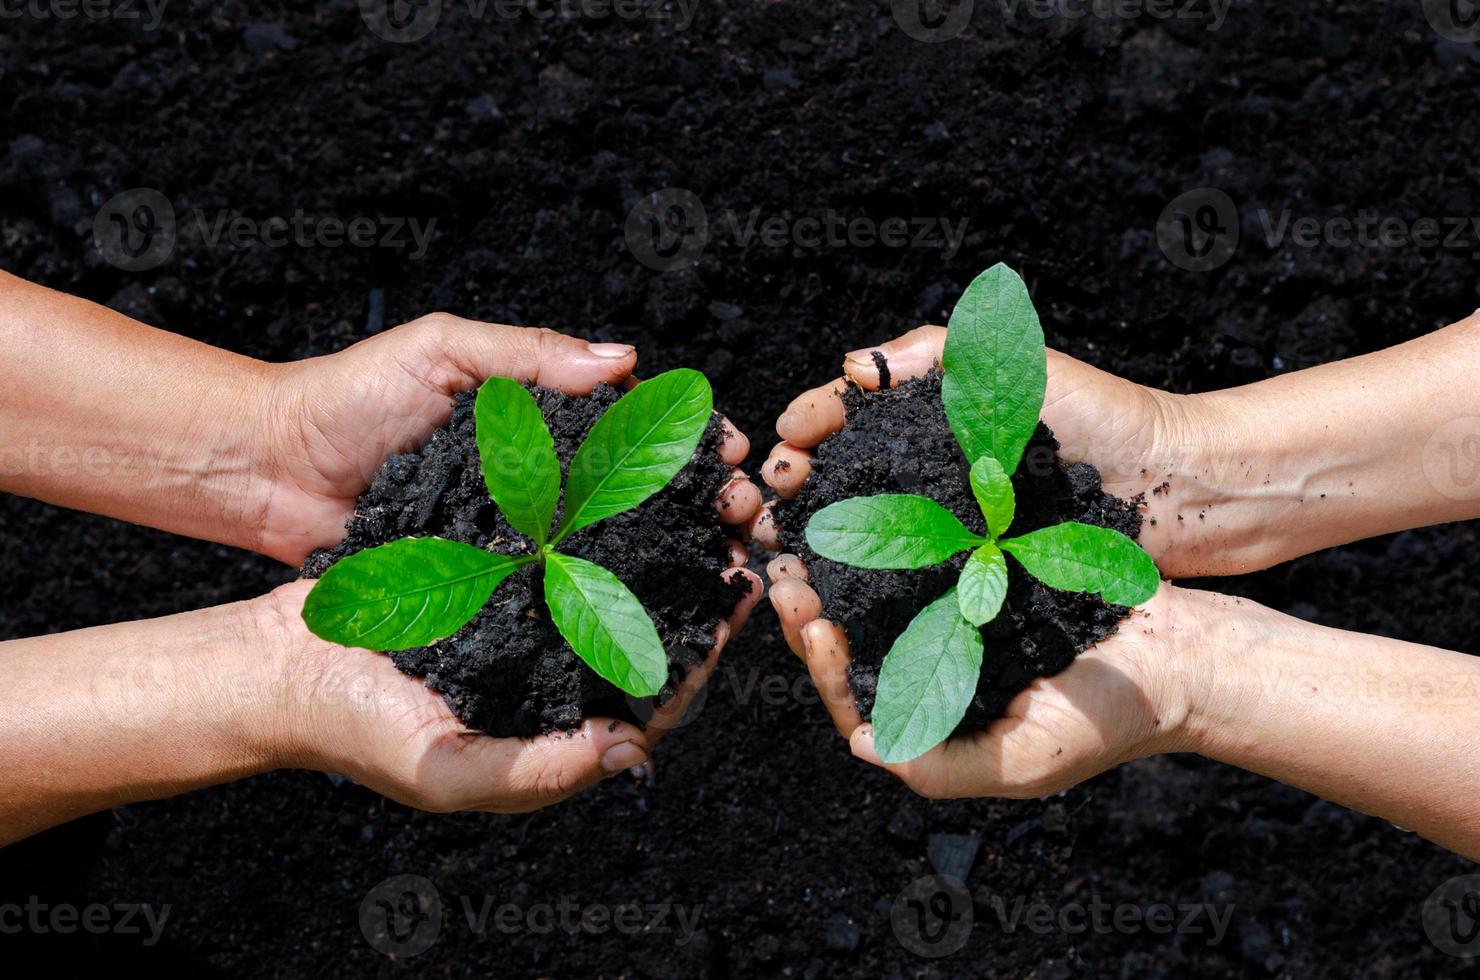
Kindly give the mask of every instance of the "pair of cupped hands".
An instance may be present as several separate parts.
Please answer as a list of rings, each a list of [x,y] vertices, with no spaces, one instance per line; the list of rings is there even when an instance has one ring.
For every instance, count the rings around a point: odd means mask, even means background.
[[[726,578],[746,577],[752,589],[715,631],[712,655],[642,727],[606,718],[587,719],[580,729],[526,740],[471,737],[439,695],[396,669],[388,656],[325,644],[304,629],[300,610],[312,582],[293,582],[270,595],[267,631],[292,657],[287,669],[316,688],[281,725],[282,762],[343,773],[400,802],[434,811],[524,812],[553,804],[599,781],[647,762],[656,742],[677,724],[765,590],[747,565],[747,537],[777,551],[779,531],[758,487],[738,467],[751,452],[748,438],[727,422],[718,454],[734,473],[715,502],[719,519],[734,530]],[[511,327],[433,314],[334,354],[286,366],[298,375],[280,417],[285,453],[261,527],[260,551],[292,563],[338,540],[345,520],[386,454],[417,445],[450,416],[450,396],[494,374],[583,395],[603,382],[621,387],[633,383],[638,353],[628,345],[591,343],[549,330]],[[1011,703],[1005,717],[969,737],[956,737],[907,764],[883,765],[874,750],[870,726],[860,718],[847,682],[848,646],[842,627],[827,620],[801,560],[784,553],[768,563],[769,594],[789,646],[804,662],[836,728],[857,758],[890,770],[918,793],[933,798],[973,796],[1033,797],[1061,790],[1129,759],[1172,749],[1181,692],[1169,664],[1176,632],[1166,586],[1114,635],[1086,652],[1061,675],[1039,679]],[[1153,489],[1147,465],[1167,441],[1184,434],[1176,396],[1127,382],[1050,349],[1043,418],[1066,447],[1082,447],[1083,460],[1100,468],[1107,492],[1127,497]],[[841,377],[796,397],[776,424],[781,440],[761,469],[763,479],[783,499],[798,493],[810,470],[811,450],[846,424],[840,394],[849,381],[871,390],[880,384],[874,351],[885,356],[893,383],[922,375],[941,361],[945,328],[925,325],[883,345],[846,354]],[[1179,575],[1162,532],[1149,525],[1141,540],[1169,576]]]

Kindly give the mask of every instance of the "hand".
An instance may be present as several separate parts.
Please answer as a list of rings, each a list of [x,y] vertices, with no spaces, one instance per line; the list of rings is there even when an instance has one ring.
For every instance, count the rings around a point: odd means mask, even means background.
[[[263,509],[260,551],[296,566],[316,548],[331,546],[343,538],[345,522],[381,464],[392,454],[413,450],[450,417],[452,393],[474,388],[494,374],[578,394],[589,393],[598,383],[627,384],[638,358],[627,344],[593,344],[549,330],[480,323],[445,314],[432,314],[327,356],[279,366],[270,397],[274,452],[266,467],[270,489]],[[722,522],[739,525],[749,522],[761,502],[759,491],[738,468],[716,502]],[[727,434],[718,454],[729,465],[739,464],[749,452],[749,441],[726,421]]]
[[[554,804],[601,780],[646,762],[655,745],[681,718],[686,707],[711,676],[726,642],[741,628],[761,594],[760,579],[743,567],[743,553],[735,555],[725,578],[744,577],[752,584],[731,617],[716,628],[714,647],[705,663],[691,671],[672,700],[656,711],[645,729],[607,718],[588,718],[575,733],[559,732],[531,739],[494,738],[470,734],[439,695],[417,679],[401,673],[387,655],[325,643],[309,634],[301,622],[302,603],[313,583],[302,580],[282,587],[267,597],[272,645],[289,649],[287,672],[297,689],[275,726],[281,764],[343,774],[398,802],[431,812],[480,811],[503,813],[526,812]]]
[[[1205,554],[1206,522],[1178,520],[1179,509],[1198,511],[1186,492],[1206,470],[1207,449],[1219,443],[1224,425],[1195,399],[1153,389],[1121,379],[1054,350],[1049,350],[1047,391],[1041,417],[1053,431],[1066,461],[1091,463],[1100,471],[1105,491],[1124,498],[1146,494],[1146,520],[1139,540],[1168,577],[1216,573],[1216,559]],[[886,357],[892,384],[920,376],[939,366],[947,330],[938,326],[922,326],[886,343],[847,354],[844,361],[845,376],[794,398],[776,424],[781,441],[761,469],[762,478],[784,499],[797,495],[810,472],[813,448],[844,426],[844,411],[840,395],[848,381],[876,391],[880,375],[871,355],[876,349]],[[751,532],[773,551],[779,546],[769,506],[758,513]],[[1172,492],[1154,493],[1164,482],[1170,482]]]
[[[1009,703],[1005,715],[980,733],[952,738],[908,763],[883,764],[874,746],[872,726],[861,719],[848,683],[849,651],[845,632],[800,601],[806,571],[792,556],[782,556],[768,568],[773,581],[772,597],[788,639],[805,662],[819,695],[854,756],[893,773],[918,794],[935,799],[974,797],[1037,798],[1064,790],[1121,763],[1149,755],[1186,749],[1186,722],[1189,717],[1191,685],[1183,677],[1194,627],[1185,610],[1188,592],[1164,583],[1155,596],[1121,623],[1119,631],[1083,653],[1061,674],[1039,678]]]

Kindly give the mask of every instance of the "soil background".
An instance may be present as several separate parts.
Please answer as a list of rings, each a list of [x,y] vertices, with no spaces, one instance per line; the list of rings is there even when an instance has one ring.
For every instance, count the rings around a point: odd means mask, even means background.
[[[1465,316],[1478,306],[1474,234],[1460,248],[1270,244],[1263,216],[1473,217],[1480,52],[1439,39],[1416,3],[1233,4],[1217,31],[1208,18],[1044,19],[981,2],[962,37],[936,44],[912,39],[885,2],[695,4],[692,21],[506,17],[450,1],[424,41],[394,45],[374,36],[349,0],[303,6],[270,1],[167,3],[159,24],[24,14],[0,31],[0,261],[14,273],[109,304],[156,325],[267,359],[315,355],[434,309],[641,344],[644,373],[692,365],[714,381],[717,406],[752,435],[759,466],[776,416],[795,392],[835,376],[843,352],[934,320],[979,270],[1005,260],[1033,287],[1050,344],[1139,381],[1187,391],[1235,384],[1390,345]],[[1166,757],[1123,767],[1050,801],[929,803],[849,757],[820,707],[788,692],[802,676],[763,608],[727,654],[700,715],[661,747],[653,786],[615,779],[563,806],[525,816],[423,816],[318,773],[285,772],[88,818],[0,853],[3,900],[170,906],[164,937],[0,934],[0,954],[35,945],[57,965],[155,965],[217,977],[625,976],[1458,977],[1474,965],[1442,954],[1425,938],[1420,908],[1436,885],[1474,866],[1388,824],[1196,758]],[[0,498],[0,636],[15,637],[173,612],[258,594],[292,575],[268,560],[12,498]],[[1405,532],[1217,585],[1321,623],[1476,652],[1480,561],[1471,525]],[[927,961],[900,945],[887,912],[902,888],[933,871],[968,853],[975,925],[960,953]],[[997,909],[1094,901],[1234,906],[1227,936],[1077,931],[1000,921]],[[291,219],[435,218],[430,248],[238,245],[209,236],[219,214]],[[144,273],[109,266],[92,242],[101,204],[130,188],[155,188],[173,204],[180,232],[170,261]],[[1171,200],[1200,187],[1220,187],[1241,210],[1242,237],[1228,262],[1206,273],[1182,270],[1159,249],[1154,227]],[[394,960],[371,947],[360,927],[361,903],[379,882],[406,873],[432,881],[446,916],[428,952]],[[623,230],[641,197],[673,187],[693,192],[709,217],[707,246],[692,267],[664,273],[640,263]],[[960,249],[751,238],[750,217],[926,220],[966,224]],[[537,911],[670,902],[700,913],[696,933],[563,933]],[[475,932],[463,913],[485,901],[520,909],[517,930]]]

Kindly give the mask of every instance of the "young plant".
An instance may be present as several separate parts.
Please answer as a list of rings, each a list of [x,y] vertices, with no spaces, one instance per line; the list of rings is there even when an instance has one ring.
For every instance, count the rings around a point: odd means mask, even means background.
[[[868,569],[915,569],[945,562],[963,550],[972,550],[955,586],[920,612],[895,641],[881,666],[872,718],[877,749],[885,762],[907,762],[946,740],[962,719],[976,690],[985,649],[980,628],[998,615],[1008,587],[1007,554],[1042,583],[1060,590],[1098,593],[1109,603],[1131,606],[1153,596],[1160,581],[1154,562],[1133,540],[1113,530],[1071,521],[1009,538],[1003,537],[1014,519],[1015,499],[1010,479],[1038,422],[1048,380],[1044,335],[1024,282],[1001,263],[979,276],[962,295],[951,317],[943,357],[942,402],[952,430],[971,466],[969,481],[989,533],[978,536],[938,502],[918,495],[890,494],[853,498],[827,506],[813,516],[804,533],[811,549],[824,558]]]
[[[453,634],[474,617],[501,583],[520,567],[542,563],[545,600],[554,624],[575,652],[599,675],[632,696],[656,695],[668,679],[667,655],[655,627],[639,601],[615,575],[596,564],[555,550],[570,534],[639,505],[661,489],[691,460],[712,415],[712,390],[702,374],[682,368],[662,374],[627,392],[596,422],[570,461],[562,522],[551,536],[550,530],[560,499],[561,473],[550,432],[531,393],[515,381],[494,376],[480,387],[475,402],[476,438],[486,489],[511,526],[535,542],[535,554],[505,555],[434,537],[403,539],[350,555],[329,568],[310,592],[302,613],[312,633],[334,643],[382,651],[416,648]]]

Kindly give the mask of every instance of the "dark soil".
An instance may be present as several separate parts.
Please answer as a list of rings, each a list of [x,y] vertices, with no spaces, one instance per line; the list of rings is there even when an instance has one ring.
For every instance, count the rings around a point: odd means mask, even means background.
[[[353,1],[167,4],[161,31],[91,19],[6,19],[0,43],[0,262],[11,272],[106,303],[159,326],[270,360],[315,355],[435,309],[640,345],[643,375],[686,364],[706,371],[728,416],[753,438],[752,473],[770,450],[773,421],[798,392],[837,376],[843,354],[935,321],[980,270],[1002,260],[1025,275],[1052,346],[1137,381],[1187,392],[1234,385],[1391,345],[1466,316],[1480,304],[1480,264],[1467,248],[1301,246],[1265,240],[1259,216],[1476,216],[1477,50],[1440,41],[1416,2],[1234,3],[1221,31],[1180,19],[1034,19],[982,1],[962,38],[928,45],[905,36],[884,0],[797,3],[699,2],[691,27],[567,18],[478,21],[453,2],[425,41],[393,46],[369,34]],[[764,604],[724,656],[699,717],[659,746],[654,785],[613,779],[557,808],[523,816],[422,815],[316,773],[284,772],[97,816],[0,852],[0,899],[171,904],[163,940],[148,949],[133,935],[42,936],[51,969],[85,958],[113,973],[146,961],[180,975],[242,978],[483,976],[790,977],[1297,977],[1318,980],[1472,976],[1473,963],[1444,955],[1426,939],[1419,913],[1431,890],[1474,866],[1388,824],[1247,773],[1181,755],[1131,763],[1051,800],[926,802],[847,753]],[[164,614],[261,594],[294,573],[265,559],[13,498],[0,498],[0,637],[18,637]],[[1473,524],[1412,531],[1322,553],[1252,576],[1207,583],[1320,623],[1480,652],[1480,545]],[[930,873],[937,834],[973,840],[974,929],[960,953],[924,961],[899,944],[886,910],[910,881]],[[212,245],[197,232],[192,209],[252,216],[387,216],[438,220],[430,249]],[[469,930],[459,897],[501,904],[675,902],[704,909],[696,936]],[[1091,901],[1132,904],[1217,902],[1234,907],[1227,937],[1003,926],[996,907]],[[131,187],[156,187],[173,201],[181,229],[173,259],[150,273],[123,273],[98,257],[91,224],[101,202]],[[961,248],[783,244],[740,238],[754,209],[761,217],[940,218],[967,222]],[[1199,186],[1222,187],[1244,212],[1244,235],[1228,264],[1203,274],[1179,270],[1158,249],[1154,223],[1172,198]],[[366,943],[357,916],[368,889],[402,872],[433,879],[449,912],[436,945],[421,957],[391,961]],[[690,189],[707,207],[711,240],[694,267],[659,274],[635,260],[622,231],[639,197],[670,186]]]
[[[632,700],[589,668],[562,639],[544,606],[540,567],[529,566],[507,579],[470,623],[451,637],[427,647],[392,654],[401,671],[425,679],[469,727],[496,736],[525,736],[578,727],[583,718],[601,716],[641,722]],[[667,487],[636,508],[580,531],[563,542],[560,551],[595,562],[611,571],[631,589],[651,615],[670,657],[670,683],[658,697],[664,700],[689,669],[703,662],[713,647],[712,629],[731,613],[749,583],[727,584],[721,578],[729,557],[727,541],[712,503],[732,471],[716,454],[723,432],[716,414],[692,460]],[[360,497],[341,546],[311,555],[302,573],[315,578],[348,554],[406,537],[432,535],[510,554],[535,553],[535,543],[511,527],[488,496],[478,456],[472,392],[455,397],[452,418],[419,451],[390,458],[378,471],[370,489]],[[553,435],[563,474],[589,430],[621,393],[603,384],[588,399],[541,388],[532,389]]]
[[[927,377],[871,393],[852,385],[843,393],[848,425],[816,448],[811,474],[795,500],[777,503],[775,517],[782,530],[783,549],[803,557],[828,617],[845,626],[853,661],[849,679],[864,718],[871,713],[879,668],[893,641],[920,610],[952,587],[966,561],[966,552],[941,565],[913,571],[869,571],[822,559],[807,547],[803,530],[815,511],[841,500],[880,493],[919,493],[940,502],[977,534],[987,531],[969,484],[969,465],[952,434],[940,399],[941,375],[934,371]],[[982,629],[986,652],[978,689],[957,731],[978,731],[1003,713],[1009,701],[1037,677],[1060,673],[1084,649],[1114,632],[1129,609],[1106,603],[1096,595],[1059,591],[1039,583],[1009,559],[1009,587],[1001,614]],[[1053,433],[1041,422],[1012,478],[1018,508],[1009,533],[1014,536],[1067,521],[1097,524],[1137,537],[1142,523],[1136,505],[1103,492],[1098,471],[1087,464],[1068,465],[1059,459]]]

